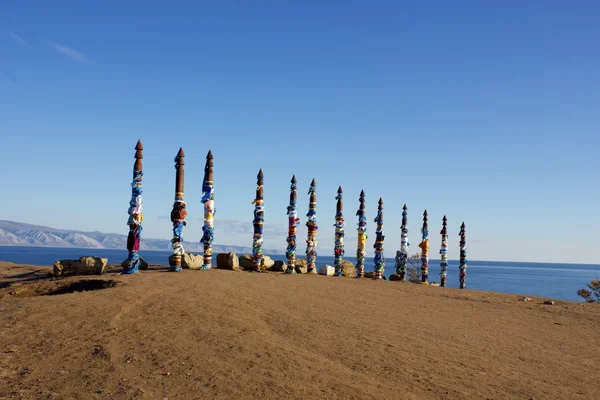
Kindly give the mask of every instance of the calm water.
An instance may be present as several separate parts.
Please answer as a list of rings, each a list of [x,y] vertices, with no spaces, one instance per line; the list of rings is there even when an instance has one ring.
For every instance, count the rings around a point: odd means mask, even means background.
[[[467,288],[545,297],[568,300],[583,301],[575,292],[600,275],[600,265],[503,262],[469,260],[467,274]],[[17,263],[37,265],[50,265],[60,259],[76,259],[84,255],[90,255],[108,258],[108,262],[114,264],[119,263],[127,257],[126,250],[56,248],[0,246],[0,259]],[[140,254],[150,264],[167,264],[169,252],[163,251],[144,251]],[[450,261],[448,273],[448,283],[450,287],[458,287],[458,261]],[[430,281],[439,282],[439,260],[431,259],[430,264]],[[389,258],[384,272],[386,276],[394,272],[394,258]],[[317,264],[333,264],[333,256],[318,256]],[[372,259],[368,259],[366,270],[373,271]],[[271,258],[285,260],[285,256],[279,255]],[[355,262],[355,258],[347,257],[350,261]]]

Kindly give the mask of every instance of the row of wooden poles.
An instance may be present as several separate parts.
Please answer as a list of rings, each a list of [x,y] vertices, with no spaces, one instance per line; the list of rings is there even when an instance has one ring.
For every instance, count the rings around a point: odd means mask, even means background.
[[[132,195],[128,212],[129,233],[127,243],[129,253],[128,262],[124,267],[124,273],[136,273],[139,269],[139,249],[143,218],[142,209],[142,172],[143,146],[139,140],[136,146],[133,172]],[[172,252],[168,262],[172,271],[182,271],[182,257],[185,252],[183,245],[183,230],[187,214],[184,196],[184,152],[181,147],[175,158],[176,179],[174,204],[171,213],[171,221],[173,225]],[[203,236],[200,242],[204,244],[203,264],[202,269],[212,269],[212,247],[214,239],[214,201],[213,156],[210,150],[207,154],[202,187],[204,210]],[[258,172],[254,207],[252,258],[255,271],[260,271],[263,262],[264,186],[264,175],[262,169]],[[291,180],[289,203],[287,208],[288,228],[286,255],[288,261],[286,273],[296,274],[296,229],[300,220],[297,214],[297,181],[294,175]],[[306,251],[307,273],[316,273],[317,241],[316,233],[318,228],[316,214],[316,181],[313,179],[309,188],[309,209],[306,222],[307,230]],[[337,192],[336,202],[334,257],[334,276],[344,275],[343,267],[344,243],[343,191],[340,185]],[[364,278],[367,235],[366,230],[365,194],[362,190],[359,197],[358,220],[358,237],[355,272],[355,278]],[[383,218],[383,201],[380,197],[376,217],[374,269],[374,279],[382,279],[385,268]],[[395,262],[396,272],[392,280],[407,281],[408,242],[407,207],[405,203],[402,214],[401,237],[400,250],[396,252]],[[429,250],[428,215],[425,209],[421,231],[422,239],[419,245],[421,252],[420,267],[421,283],[428,284],[429,272]],[[448,242],[447,219],[445,215],[442,220],[440,258],[440,286],[445,287],[447,283],[448,257]],[[464,221],[459,231],[460,241],[459,288],[466,288],[466,229]]]

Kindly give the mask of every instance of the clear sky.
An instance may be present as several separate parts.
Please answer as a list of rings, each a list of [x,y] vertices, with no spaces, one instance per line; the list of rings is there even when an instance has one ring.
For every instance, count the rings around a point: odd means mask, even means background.
[[[215,155],[216,243],[250,245],[255,178],[261,166],[265,174],[265,247],[285,248],[289,179],[296,173],[299,183],[299,212],[305,223],[310,180],[317,179],[320,255],[332,255],[336,188],[344,186],[347,257],[354,257],[359,191],[366,190],[370,254],[373,250],[377,198],[385,199],[386,257],[390,263],[399,245],[402,204],[408,203],[411,250],[417,253],[423,209],[430,213],[431,255],[438,256],[441,217],[448,215],[451,259],[458,258],[459,223],[467,223],[469,259],[598,263],[600,140],[600,3],[596,1],[269,1],[168,2],[134,1],[1,1],[0,5],[0,218],[61,228],[125,233],[135,143],[140,137],[144,144],[144,237],[171,238],[170,214],[174,193],[174,156],[182,145],[186,154],[186,193],[189,215],[183,238],[197,242],[201,236],[201,184],[206,153],[210,148]]]

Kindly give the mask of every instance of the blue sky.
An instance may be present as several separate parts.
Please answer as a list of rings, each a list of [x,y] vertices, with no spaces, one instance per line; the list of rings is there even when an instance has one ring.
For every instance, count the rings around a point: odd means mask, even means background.
[[[599,233],[600,54],[600,4],[593,1],[372,1],[285,2],[275,1],[165,2],[19,1],[0,2],[0,219],[74,229],[125,233],[134,149],[138,137],[144,142],[144,236],[169,238],[175,174],[173,159],[181,145],[186,152],[186,197],[189,215],[184,239],[198,241],[201,236],[201,184],[205,155],[210,148],[215,155],[216,243],[250,245],[255,179],[259,167],[265,171],[266,247],[284,247],[289,179],[296,173],[299,183],[299,212],[303,218],[308,208],[307,190],[313,176],[317,181],[320,255],[332,253],[336,188],[344,187],[347,256],[353,257],[356,239],[356,212],[360,189],[366,190],[370,253],[373,241],[377,198],[385,201],[386,258],[391,260],[399,247],[402,204],[408,204],[411,251],[417,252],[422,211],[429,210],[432,254],[437,255],[442,215],[449,216],[450,258],[457,258],[459,223],[466,222],[470,259],[598,263],[596,251]]]

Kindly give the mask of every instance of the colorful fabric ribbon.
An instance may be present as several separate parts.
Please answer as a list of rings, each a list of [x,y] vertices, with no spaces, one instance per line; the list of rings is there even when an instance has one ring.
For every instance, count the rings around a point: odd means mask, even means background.
[[[448,244],[447,223],[447,219],[444,215],[442,225],[442,229],[440,232],[441,236],[440,261],[440,287],[447,287],[447,280],[448,258]]]
[[[357,251],[356,274],[356,278],[363,278],[364,276],[366,249],[367,236],[366,231],[367,222],[365,212],[365,194],[363,190],[361,190],[359,201],[359,208],[355,215],[358,216],[357,232],[358,236]]]
[[[336,197],[337,202],[336,209],[335,224],[333,225],[335,228],[334,251],[334,276],[340,276],[344,275],[343,270],[343,255],[345,254],[344,247],[344,243],[343,239],[345,235],[344,229],[343,206],[343,192],[341,186],[338,189],[338,193]]]
[[[127,245],[128,253],[127,264],[122,273],[125,274],[133,274],[139,271],[139,252],[141,237],[143,216],[142,195],[143,191],[142,184],[143,170],[142,172],[143,147],[141,141],[138,141],[136,146],[135,161],[133,170],[132,193],[129,205],[127,225],[129,226],[129,231],[127,239]]]
[[[466,227],[464,221],[461,226],[460,233],[459,232],[460,240],[459,244],[460,248],[460,254],[459,275],[459,282],[461,290],[466,288],[467,262],[466,237]]]
[[[400,276],[400,280],[405,281],[406,279],[406,265],[408,258],[408,253],[410,244],[408,241],[407,216],[407,207],[404,203],[402,215],[401,235],[401,239],[400,250],[396,252],[395,260],[396,274]]]
[[[182,258],[185,253],[185,250],[183,246],[183,235],[182,237],[183,228],[186,224],[185,219],[187,215],[186,204],[184,200],[184,159],[185,155],[181,147],[175,159],[176,177],[176,182],[175,197],[173,207],[170,218],[173,225],[173,237],[171,241],[172,251],[172,256],[170,260],[171,271],[178,272],[182,270],[181,263]]]
[[[422,283],[427,284],[428,280],[428,253],[429,249],[428,234],[428,215],[425,209],[423,216],[423,225],[421,230],[422,234],[422,242],[418,245],[421,249],[421,279]]]
[[[383,249],[385,236],[383,229],[383,201],[380,197],[379,202],[377,215],[374,221],[376,224],[376,240],[374,245],[375,253],[374,262],[375,266],[375,270],[374,279],[382,279],[385,266],[384,247]]]
[[[206,161],[202,188],[203,194],[201,201],[203,203],[204,213],[203,235],[200,241],[204,245],[203,265],[200,270],[209,270],[212,266],[212,245],[214,241],[214,213],[215,215],[214,200],[213,171],[213,156],[211,151],[209,150]]]
[[[296,208],[297,195],[296,191],[297,187],[297,183],[295,175],[291,179],[289,204],[287,208],[288,224],[288,236],[286,240],[287,242],[286,255],[288,262],[287,268],[285,272],[288,274],[296,274],[295,268],[297,245],[297,227],[300,220],[297,215],[297,206]]]
[[[264,207],[263,202],[263,192],[264,174],[261,168],[257,176],[257,187],[255,200],[251,203],[255,205],[253,225],[254,229],[253,237],[252,254],[252,258],[254,265],[255,271],[261,272],[261,266],[263,258],[263,250],[262,248],[263,242]]]
[[[317,243],[316,236],[316,232],[318,228],[316,214],[316,182],[313,178],[308,193],[310,197],[309,204],[309,210],[306,215],[308,219],[306,223],[307,229],[308,230],[306,243],[307,273],[316,273],[316,265],[317,253],[316,249]]]

